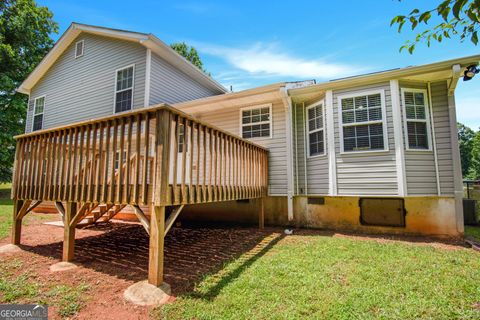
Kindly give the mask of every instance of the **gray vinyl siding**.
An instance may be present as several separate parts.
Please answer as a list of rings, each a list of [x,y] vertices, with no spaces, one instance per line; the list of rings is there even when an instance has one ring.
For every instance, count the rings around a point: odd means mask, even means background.
[[[271,102],[269,101],[264,103],[272,103],[272,119],[273,123],[272,138],[257,138],[250,140],[269,149],[269,193],[273,195],[286,195],[288,186],[287,179],[287,160],[286,137],[286,115],[284,110],[284,106],[281,100]],[[197,114],[195,115],[203,121],[240,136],[240,108],[253,106],[251,105],[238,105],[238,106],[226,108],[219,110]]]
[[[161,103],[167,103],[172,104],[180,102],[193,100],[219,94],[222,93],[211,89],[190,78],[190,77],[171,65],[153,52],[151,56],[150,99],[150,105]]]
[[[26,132],[30,132],[32,127],[32,116],[34,99],[39,96],[46,95],[43,128],[49,128],[108,115],[113,114],[114,106],[115,73],[117,69],[134,64],[134,83],[133,108],[144,107],[146,50],[142,45],[134,43],[90,34],[81,34],[63,53],[31,91],[26,123]],[[84,56],[75,59],[75,43],[80,40],[84,40]]]
[[[440,82],[431,83],[431,90],[433,111],[433,115],[435,126],[435,134],[439,172],[440,187],[442,195],[454,195],[454,178],[451,140],[451,135],[456,133],[450,131],[450,122],[448,102],[448,98],[447,81],[442,81]]]
[[[307,151],[305,148],[307,143],[306,130],[306,109],[303,103],[299,103],[295,105],[293,118],[296,137],[294,137],[294,143],[295,165],[298,165],[295,175],[296,175],[295,184],[298,180],[298,188],[295,189],[298,194],[319,195],[324,195],[328,194],[329,182],[329,172],[327,151],[328,147],[327,142],[327,138],[328,132],[326,132],[324,144],[325,150],[325,155],[321,155],[309,158],[307,156]],[[326,130],[326,122],[325,111],[324,114],[324,130]],[[305,175],[305,163],[307,168],[307,175]]]
[[[430,132],[433,133],[432,126],[434,126],[435,134],[435,140],[431,139],[430,144],[435,143],[437,154],[441,195],[452,195],[454,191],[453,172],[448,104],[447,85],[446,81],[431,83],[431,109],[433,121],[430,125]],[[408,195],[437,195],[437,182],[435,166],[435,158],[433,150],[429,151],[410,151],[405,149],[405,163],[407,190]],[[404,88],[427,89],[427,83],[411,82],[401,82],[399,87]],[[401,100],[402,120],[402,129],[404,133],[404,139],[405,147],[408,142],[408,138],[404,130],[403,114],[405,110]]]
[[[402,133],[404,134],[405,164],[407,191],[408,195],[437,195],[437,189],[434,154],[433,151],[419,150],[407,150],[408,140],[408,136],[405,130],[404,116],[405,110],[400,90],[400,99],[402,119]],[[427,90],[427,84],[422,82],[402,81],[400,84],[400,88],[423,89]],[[428,145],[432,144],[431,140]],[[431,127],[430,128],[430,132],[432,132]]]
[[[390,86],[388,82],[349,89],[334,91],[333,96],[335,139],[337,173],[337,190],[339,195],[398,195],[398,190],[396,168],[395,151],[393,129],[392,110]],[[385,96],[385,102],[389,151],[371,152],[354,152],[343,154],[340,151],[340,135],[339,112],[338,97],[343,94],[360,93],[369,90],[384,90]]]

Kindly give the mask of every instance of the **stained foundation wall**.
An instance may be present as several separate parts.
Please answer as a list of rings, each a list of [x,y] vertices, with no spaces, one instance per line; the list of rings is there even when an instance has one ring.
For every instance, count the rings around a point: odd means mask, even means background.
[[[404,234],[421,235],[454,236],[460,236],[456,226],[455,205],[455,201],[453,197],[405,197],[405,201],[406,217],[405,215],[406,227],[392,227],[368,226],[360,224],[360,216],[359,197],[325,197],[325,205],[317,205],[307,204],[307,197],[296,197],[294,203],[295,216],[297,225],[305,227],[350,230],[374,233]]]
[[[405,197],[406,221],[406,227],[392,227],[368,226],[360,224],[360,216],[359,197],[348,196],[324,197],[326,203],[322,205],[307,203],[308,198],[299,196],[294,198],[294,221],[288,222],[287,205],[287,197],[267,197],[264,202],[265,210],[265,224],[272,226],[287,226],[341,230],[346,230],[375,233],[423,235],[452,236],[461,236],[456,227],[455,202],[453,197]],[[259,199],[246,201],[232,201],[185,206],[179,218],[180,220],[206,222],[226,222],[246,224],[258,224]],[[122,219],[136,219],[128,205],[123,212],[115,217]],[[34,210],[38,212],[55,211],[53,204],[45,203]],[[148,208],[144,208],[146,214],[148,214]]]

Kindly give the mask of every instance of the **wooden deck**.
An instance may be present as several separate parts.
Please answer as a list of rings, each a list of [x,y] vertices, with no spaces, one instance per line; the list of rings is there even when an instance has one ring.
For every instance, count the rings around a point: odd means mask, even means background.
[[[22,218],[43,201],[54,201],[63,213],[65,233],[63,261],[71,261],[74,257],[74,246],[75,228],[78,222],[100,205],[109,208],[117,208],[127,205],[133,205],[137,216],[150,236],[149,282],[159,286],[163,280],[163,239],[184,205],[266,197],[268,190],[268,151],[264,148],[200,121],[167,105],[159,105],[154,107],[142,109],[47,130],[16,136],[17,144],[12,196],[15,202],[12,233],[12,243],[19,244]],[[149,206],[151,215],[149,220],[139,206]],[[259,214],[259,223],[263,228],[263,202]],[[167,206],[175,206],[167,219],[165,214]]]

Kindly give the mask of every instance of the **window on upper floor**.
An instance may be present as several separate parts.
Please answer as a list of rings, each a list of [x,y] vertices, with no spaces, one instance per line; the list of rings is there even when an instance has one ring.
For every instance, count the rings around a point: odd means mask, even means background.
[[[126,67],[116,71],[115,92],[115,113],[131,110],[133,106],[133,97],[134,75],[134,65]]]
[[[43,127],[44,110],[45,106],[45,96],[37,97],[34,101],[34,110],[32,122],[33,122],[32,129],[32,131],[41,130]]]
[[[306,108],[307,114],[307,129],[308,133],[307,138],[308,152],[308,156],[311,157],[325,154],[325,141],[324,118],[324,110],[323,103],[321,103]]]
[[[270,138],[272,134],[272,124],[271,105],[266,105],[262,106],[258,106],[245,108],[240,109],[241,117],[241,136],[248,139],[251,138]]]
[[[79,58],[79,57],[83,56],[84,52],[84,40],[82,40],[77,42],[76,41],[75,48],[75,58]]]
[[[404,125],[405,135],[407,138],[406,142],[407,150],[430,150],[430,144],[429,140],[430,134],[429,129],[430,127],[427,94],[426,90],[420,89],[409,89],[403,88],[402,91],[403,113],[404,117]]]
[[[344,95],[339,97],[339,114],[341,146],[341,152],[347,152],[374,151],[381,151],[388,150],[386,127],[384,93],[383,91],[374,91],[352,95]]]

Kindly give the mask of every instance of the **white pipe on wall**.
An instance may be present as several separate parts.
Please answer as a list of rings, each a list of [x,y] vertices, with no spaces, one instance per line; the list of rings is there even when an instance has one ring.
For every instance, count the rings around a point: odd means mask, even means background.
[[[441,194],[441,190],[439,173],[438,158],[437,149],[436,138],[435,129],[434,116],[433,103],[431,91],[431,83],[429,82],[427,83],[428,95],[428,101],[429,105],[428,105],[430,113],[430,118],[432,137],[432,148],[434,155],[435,170],[436,174],[437,191],[437,195],[440,196]]]

